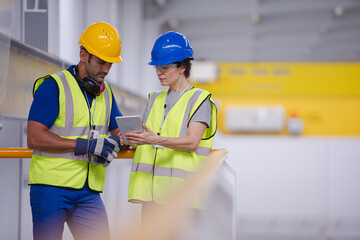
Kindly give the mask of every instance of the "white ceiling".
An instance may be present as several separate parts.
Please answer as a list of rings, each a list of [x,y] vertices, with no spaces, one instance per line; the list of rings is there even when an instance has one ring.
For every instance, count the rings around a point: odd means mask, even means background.
[[[360,0],[144,0],[144,18],[158,21],[163,26],[162,31],[174,30],[185,34],[189,39],[195,51],[195,58],[199,60],[230,61],[360,61]]]

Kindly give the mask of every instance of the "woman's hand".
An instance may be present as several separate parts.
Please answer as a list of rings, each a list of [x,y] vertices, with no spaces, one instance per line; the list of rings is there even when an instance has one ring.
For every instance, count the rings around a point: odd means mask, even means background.
[[[143,123],[142,124],[142,125],[145,131],[143,132],[138,132],[134,131],[128,132],[126,133],[125,137],[130,143],[138,145],[151,144],[152,144],[156,143],[159,137],[158,135],[153,132]]]
[[[205,123],[197,122],[190,122],[188,130],[188,135],[183,137],[168,137],[160,136],[151,131],[143,122],[142,124],[145,131],[143,132],[134,132],[136,131],[128,132],[124,137],[131,143],[138,145],[150,144],[151,145],[159,145],[168,148],[180,150],[191,151],[195,151],[197,148],[204,132],[206,128]]]

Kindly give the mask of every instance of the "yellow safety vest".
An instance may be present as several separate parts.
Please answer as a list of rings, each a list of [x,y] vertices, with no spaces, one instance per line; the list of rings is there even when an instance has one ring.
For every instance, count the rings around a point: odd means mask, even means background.
[[[104,187],[106,169],[101,165],[95,166],[89,162],[88,155],[75,156],[74,152],[62,153],[52,153],[34,150],[30,167],[29,184],[42,184],[79,189],[83,187],[87,178],[89,187],[93,190],[98,191],[102,191]],[[67,69],[59,73],[51,75],[58,85],[59,93],[59,114],[53,125],[49,131],[63,138],[72,139],[83,138],[87,139],[90,132],[90,115],[87,101],[83,93],[76,80]],[[93,100],[91,106],[91,111],[93,115],[94,124],[99,132],[99,137],[107,137],[111,111],[112,102],[112,98],[110,86],[105,82],[105,90]],[[37,88],[50,76],[47,76],[36,80],[33,91],[34,95]]]
[[[209,127],[205,131],[197,149],[193,152],[183,151],[166,148],[153,147],[152,145],[142,145],[137,147],[134,156],[130,178],[128,193],[128,201],[133,202],[154,201],[162,204],[164,197],[170,189],[182,182],[186,177],[195,172],[202,162],[211,152],[213,141],[217,126],[216,113],[216,107],[209,92],[198,88],[193,88],[183,94],[169,112],[163,124],[160,135],[166,137],[180,137],[187,136],[188,126],[193,115],[204,100],[209,99],[211,103],[211,122]],[[160,129],[164,111],[165,100],[168,90],[151,93],[149,98],[148,105],[150,111],[146,123],[147,127],[157,134]]]

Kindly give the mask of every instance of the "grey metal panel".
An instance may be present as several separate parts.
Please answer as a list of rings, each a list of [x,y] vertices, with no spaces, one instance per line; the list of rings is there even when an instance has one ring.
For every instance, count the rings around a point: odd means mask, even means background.
[[[2,189],[2,193],[0,197],[0,224],[0,239],[18,239],[19,233],[19,216],[20,212],[19,207],[20,193],[19,189],[20,169],[20,161],[16,159],[0,159],[0,189]],[[0,131],[0,147],[20,147],[21,123],[19,120],[5,118],[0,120],[4,127]]]
[[[47,51],[47,45],[48,47],[47,38],[48,40],[47,33],[47,12],[25,12],[25,43],[29,44],[40,49],[44,51]]]
[[[20,226],[19,227],[19,240],[28,240],[32,239],[32,216],[30,202],[30,186],[28,185],[30,165],[31,159],[21,159],[20,162],[20,185],[19,183],[20,193],[19,214],[20,218],[19,222]],[[22,120],[21,122],[20,133],[21,147],[27,147],[27,120]]]

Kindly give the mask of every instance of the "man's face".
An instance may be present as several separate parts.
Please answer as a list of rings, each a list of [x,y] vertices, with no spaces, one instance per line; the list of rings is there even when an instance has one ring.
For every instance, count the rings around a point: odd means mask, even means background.
[[[99,58],[94,55],[87,53],[88,55],[87,60],[85,63],[85,67],[88,77],[92,78],[98,82],[103,82],[105,77],[109,72],[110,68],[112,67],[112,63],[110,63],[106,62]]]

